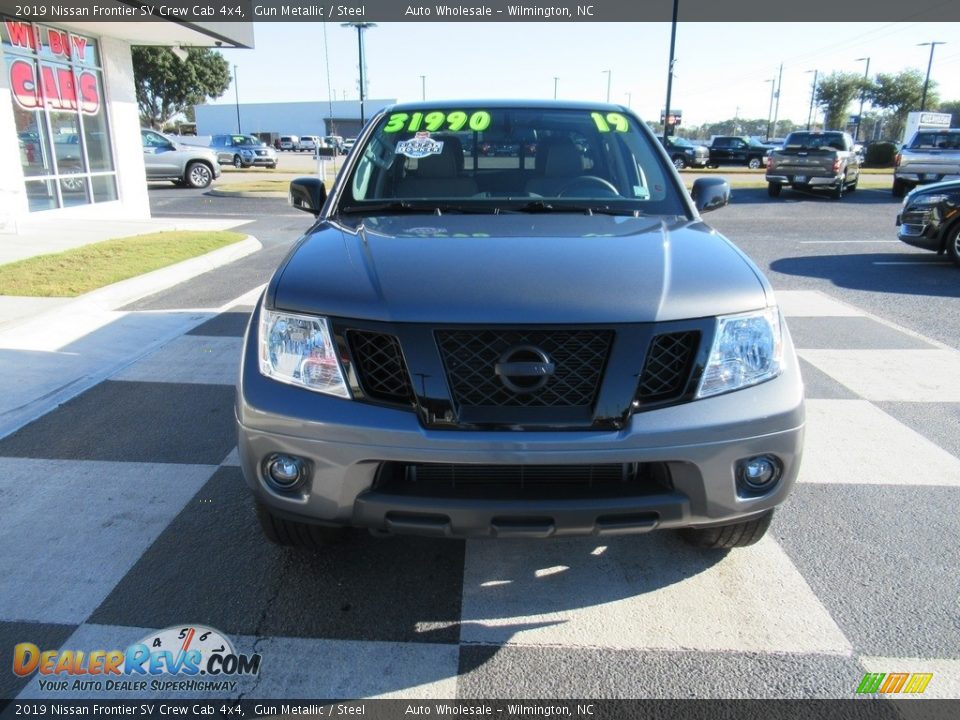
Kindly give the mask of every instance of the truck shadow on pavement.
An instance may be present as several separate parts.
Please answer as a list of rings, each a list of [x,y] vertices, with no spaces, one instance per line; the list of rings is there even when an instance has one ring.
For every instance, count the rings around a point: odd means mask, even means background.
[[[919,251],[915,253],[867,253],[805,256],[778,259],[770,263],[770,271],[790,275],[825,279],[840,287],[875,292],[954,298],[960,297],[960,269],[945,255]]]
[[[800,191],[785,187],[778,198],[769,197],[766,189],[742,188],[733,187],[731,193],[731,204],[771,204],[804,202],[831,203],[839,205],[851,205],[855,206],[868,205],[900,205],[901,200],[893,197],[888,189],[859,189],[854,192],[848,192],[839,200],[832,198],[827,191]]]

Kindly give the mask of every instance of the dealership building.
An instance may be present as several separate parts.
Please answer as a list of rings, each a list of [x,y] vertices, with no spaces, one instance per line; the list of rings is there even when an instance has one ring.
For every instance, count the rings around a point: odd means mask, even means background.
[[[185,22],[25,22],[0,14],[0,34],[2,38],[0,91],[0,233],[18,233],[18,226],[51,220],[84,219],[147,219],[150,215],[131,53],[132,45],[154,45],[175,47],[253,47],[253,23]]]
[[[253,103],[200,105],[195,107],[197,134],[201,136],[236,133],[243,134],[254,134],[261,137],[287,135],[338,135],[342,137],[356,137],[361,130],[359,101],[333,101],[307,101],[272,103]],[[368,120],[380,110],[395,103],[397,99],[364,99],[364,118]]]

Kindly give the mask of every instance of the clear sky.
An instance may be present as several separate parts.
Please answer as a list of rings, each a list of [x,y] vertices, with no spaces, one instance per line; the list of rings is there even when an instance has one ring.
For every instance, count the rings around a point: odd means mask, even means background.
[[[420,100],[424,75],[427,99],[553,97],[556,76],[559,99],[606,101],[609,69],[611,102],[628,103],[646,120],[657,120],[665,101],[670,23],[380,23],[364,33],[369,97]],[[915,68],[925,73],[930,49],[917,43],[946,41],[936,47],[931,78],[937,81],[942,100],[960,100],[960,23],[685,23],[678,24],[673,106],[682,110],[685,126],[734,117],[766,118],[770,107],[771,83],[784,62],[779,117],[806,122],[814,70],[864,72],[866,63],[855,58],[870,57],[870,74]],[[232,66],[236,64],[240,103],[303,100],[358,99],[357,31],[330,24],[315,22],[286,23],[255,23],[255,49],[222,51]],[[217,103],[234,103],[233,87]]]

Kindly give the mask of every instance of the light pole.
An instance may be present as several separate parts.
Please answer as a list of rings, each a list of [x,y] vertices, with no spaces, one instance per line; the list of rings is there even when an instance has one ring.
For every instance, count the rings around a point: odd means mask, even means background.
[[[863,108],[865,100],[866,85],[868,80],[870,61],[870,57],[856,58],[855,61],[866,61],[866,64],[864,76],[864,85],[861,91],[861,95],[858,116],[858,121],[855,128],[854,138],[854,142],[857,142],[859,136],[859,132],[863,119]]]
[[[677,25],[679,0],[673,0],[672,22],[671,29],[671,36],[669,52],[668,77],[664,117],[663,138],[664,145],[667,145],[669,134],[669,118],[671,114],[671,103],[672,85],[675,49],[675,44]]]
[[[808,119],[806,128],[809,132],[811,128],[811,122],[813,115],[814,102],[816,94],[818,74],[818,68],[812,71],[810,70],[804,72],[809,73],[813,72],[814,76],[809,110],[808,113]]]
[[[236,114],[237,116],[237,122],[238,134],[242,134],[240,114],[239,101],[238,87],[237,74],[237,65],[233,65],[234,75],[235,97]]]
[[[630,92],[626,92],[628,93],[625,93],[627,97],[627,104],[628,108],[631,108],[632,95]]]
[[[360,82],[359,87],[360,119],[361,129],[365,123],[364,106],[365,89],[364,84],[364,58],[363,31],[368,28],[376,27],[376,23],[356,21],[358,22],[341,23],[341,26],[346,28],[355,27],[357,31],[358,37],[359,73]]]
[[[422,83],[422,100],[425,101],[425,80],[426,76],[424,75],[420,75],[420,76]]]
[[[554,94],[553,96],[555,100],[557,99],[558,95],[558,85],[559,77],[555,76],[553,77],[554,83]]]
[[[769,141],[771,136],[771,129],[774,97],[776,86],[776,78],[772,78],[764,81],[771,83],[771,87],[770,102],[768,112],[768,120],[766,134],[766,140]]]
[[[921,112],[925,110],[925,106],[933,58],[934,50],[937,45],[946,44],[945,42],[939,41],[933,41],[935,42],[919,43],[918,46],[930,46],[930,52],[928,64],[923,90],[920,110]]]
[[[782,87],[782,81],[783,63],[781,63],[779,69],[777,84],[775,95],[775,101],[773,117],[772,130],[771,132],[773,136],[777,136],[777,127],[779,112],[779,104]]]
[[[602,73],[606,73],[608,77],[607,78],[607,85],[606,102],[608,103],[610,102],[611,84],[612,71],[608,69],[609,70],[603,70]]]

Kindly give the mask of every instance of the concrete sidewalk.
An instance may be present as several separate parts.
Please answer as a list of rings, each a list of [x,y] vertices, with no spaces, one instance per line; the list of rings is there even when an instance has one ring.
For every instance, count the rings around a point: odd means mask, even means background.
[[[106,378],[138,358],[177,337],[224,308],[210,308],[158,313],[117,311],[122,306],[229,263],[262,248],[258,240],[248,235],[245,240],[194,258],[72,298],[43,298],[0,296],[0,416],[0,438],[7,435]],[[0,242],[0,263],[64,250],[103,240],[168,230],[227,230],[249,222],[223,219],[163,219],[143,221],[71,221],[68,230],[51,224],[21,229],[21,235]]]

